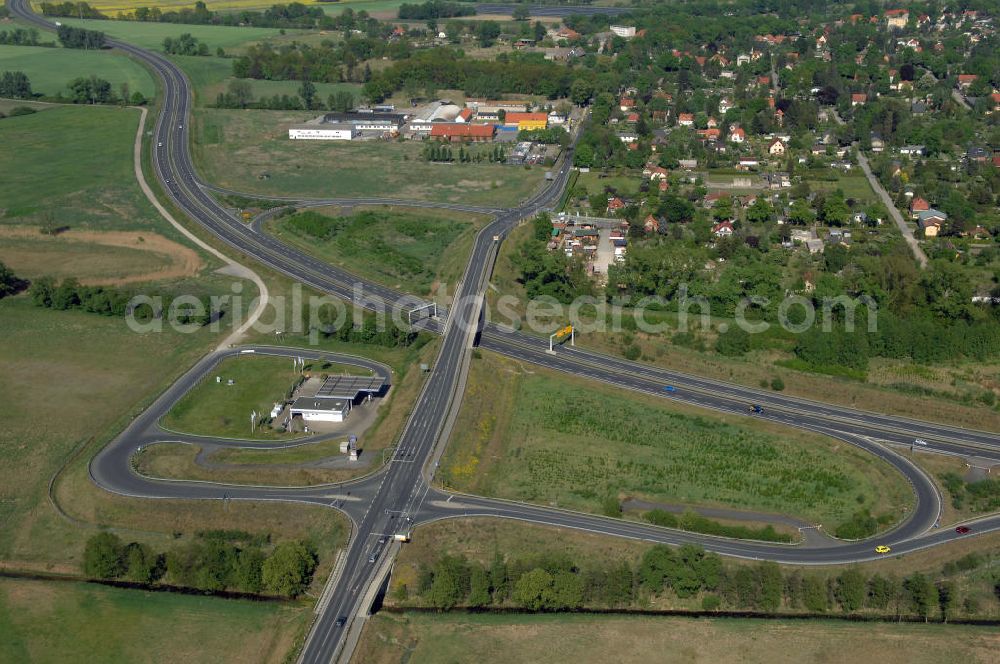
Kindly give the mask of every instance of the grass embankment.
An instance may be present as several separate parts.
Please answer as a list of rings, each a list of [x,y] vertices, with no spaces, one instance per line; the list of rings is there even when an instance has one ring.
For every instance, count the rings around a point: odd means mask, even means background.
[[[288,139],[287,128],[316,116],[316,112],[260,111],[253,112],[207,109],[194,114],[193,153],[199,169],[207,180],[223,187],[266,195],[316,197],[387,197],[406,200],[428,200],[479,205],[510,206],[531,196],[542,183],[545,169],[540,167],[530,169],[485,163],[454,165],[430,163],[422,160],[423,141],[292,141]]]
[[[131,94],[137,91],[149,98],[155,95],[156,87],[150,74],[140,64],[121,54],[108,51],[87,51],[75,49],[0,45],[0,71],[22,71],[28,76],[34,92],[46,95],[69,94],[68,82],[76,78],[94,75],[110,82],[117,95],[122,83],[127,83]]]
[[[234,600],[120,589],[89,584],[2,579],[0,583],[0,631],[5,635],[0,644],[0,660],[8,662],[111,662],[134,661],[159,662],[173,661],[196,662],[282,662],[292,647],[294,637],[305,628],[310,613],[295,605]]]
[[[607,511],[608,499],[636,498],[663,503],[719,506],[784,514],[824,524],[828,531],[862,509],[899,518],[913,500],[905,480],[889,466],[842,442],[744,417],[724,415],[536,369],[530,371],[513,362],[486,354],[474,361],[455,436],[444,457],[439,478],[445,485],[464,491],[588,511]]]
[[[337,481],[344,478],[347,471],[307,466],[331,458],[347,456],[340,453],[340,440],[313,444],[307,444],[293,448],[266,450],[221,449],[204,457],[206,465],[200,465],[194,460],[201,448],[187,444],[164,443],[148,446],[136,458],[136,471],[150,477],[283,486],[304,486]]]
[[[805,661],[844,661],[925,664],[992,662],[1000,642],[994,628],[935,625],[854,624],[830,621],[800,622],[631,616],[627,617],[571,615],[441,615],[408,613],[403,615],[379,614],[369,622],[356,656],[365,663],[376,664],[416,661],[427,664],[473,661],[596,663],[612,661],[621,663],[674,662],[790,664]]]
[[[398,289],[420,295],[428,295],[440,284],[454,287],[464,271],[465,261],[483,217],[444,211],[427,212],[399,210],[391,208],[370,208],[347,216],[332,214],[336,210],[306,211],[269,223],[269,230],[282,240],[328,263],[340,266]]]
[[[691,374],[767,390],[776,377],[782,381],[784,393],[828,403],[965,427],[975,422],[975,428],[1000,432],[1000,409],[984,405],[976,398],[1000,382],[1000,362],[960,362],[931,366],[920,365],[909,361],[873,358],[864,380],[818,374],[782,365],[794,356],[795,335],[774,326],[759,340],[760,347],[739,358],[726,357],[714,350],[719,325],[732,325],[732,320],[713,318],[709,329],[702,329],[698,307],[691,307],[687,331],[682,333],[675,307],[668,312],[646,311],[643,318],[650,324],[666,323],[668,329],[664,333],[649,334],[627,329],[616,330],[610,322],[600,331],[577,330],[576,342],[579,346],[621,358],[626,348],[636,348],[641,362]],[[526,296],[524,287],[517,281],[521,273],[515,262],[525,243],[533,241],[531,224],[525,224],[515,230],[502,246],[491,282],[498,289],[486,291],[494,322],[509,324],[516,318],[524,319]],[[566,323],[564,315],[552,320],[537,316],[541,323],[553,322],[553,329]],[[513,295],[517,305],[506,302],[501,310],[498,306],[499,297]],[[634,320],[632,310],[622,312],[622,320]],[[580,314],[585,322],[591,322],[585,309]]]
[[[292,368],[292,359],[275,357],[249,355],[226,358],[207,376],[179,400],[163,418],[160,423],[170,430],[198,435],[231,438],[272,440],[293,438],[296,434],[280,432],[268,425],[258,424],[251,432],[250,413],[255,410],[261,418],[267,417],[275,403],[283,401],[302,377],[302,373]],[[216,377],[221,378],[221,382],[216,382]]]

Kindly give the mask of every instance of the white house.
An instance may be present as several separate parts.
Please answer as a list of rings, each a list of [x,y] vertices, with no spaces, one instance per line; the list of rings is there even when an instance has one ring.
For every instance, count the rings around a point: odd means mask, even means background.
[[[308,124],[292,126],[288,131],[289,139],[294,140],[352,140],[358,136],[359,132],[356,125],[345,123],[331,123],[329,124]]]
[[[786,150],[785,144],[779,139],[774,139],[768,146],[768,154],[775,156],[780,156],[785,154]]]
[[[636,29],[635,26],[631,26],[611,25],[610,28],[611,32],[615,35],[627,39],[635,37],[636,33]]]
[[[290,413],[292,417],[299,416],[306,421],[335,422],[344,422],[351,409],[351,401],[346,399],[331,397],[298,397],[290,407]]]

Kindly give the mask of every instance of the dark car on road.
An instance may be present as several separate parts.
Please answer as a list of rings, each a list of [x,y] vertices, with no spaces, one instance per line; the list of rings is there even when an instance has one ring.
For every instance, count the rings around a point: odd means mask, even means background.
[[[971,528],[970,528],[966,526],[959,526],[955,528],[955,532],[959,534],[966,534],[970,532],[971,532]]]
[[[346,617],[345,616],[341,616],[336,619],[335,624],[336,627],[341,627],[345,625],[346,621]]]
[[[759,405],[755,404],[748,407],[748,412],[755,414],[762,414],[764,409]]]

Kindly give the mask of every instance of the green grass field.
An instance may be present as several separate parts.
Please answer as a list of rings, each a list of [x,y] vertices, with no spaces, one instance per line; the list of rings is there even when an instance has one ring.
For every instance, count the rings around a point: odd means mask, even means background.
[[[600,511],[606,497],[631,497],[667,503],[725,506],[798,516],[825,525],[828,531],[862,507],[899,517],[912,499],[904,479],[883,463],[847,445],[814,435],[759,422],[740,416],[721,416],[710,412],[538,370],[527,372],[512,363],[488,354],[474,362],[455,436],[442,461],[439,481],[458,490],[594,512]]]
[[[172,227],[161,221],[141,192],[134,178],[132,156],[134,138],[139,118],[138,110],[109,107],[73,107],[54,108],[41,113],[3,120],[0,124],[0,170],[4,175],[0,180],[0,222],[63,226],[93,230],[158,230],[161,234],[175,239],[181,237]]]
[[[230,81],[235,80],[232,74],[232,60],[227,58],[188,56],[175,56],[171,58],[182,67],[189,77],[195,90],[196,103],[201,106],[214,106],[218,93],[226,91]],[[245,79],[250,85],[255,99],[268,98],[277,95],[297,96],[301,83],[297,81],[279,81]],[[316,83],[317,98],[324,101],[332,94],[339,91],[350,91],[359,100],[361,85],[352,83]]]
[[[310,612],[302,606],[128,590],[81,583],[1,579],[0,591],[0,660],[7,662],[33,662],[39,664],[62,662],[114,663],[121,662],[281,662],[291,650],[294,638],[306,625]]]
[[[623,664],[655,662],[664,664],[687,663],[791,664],[801,662],[868,662],[882,664],[969,664],[994,662],[1000,639],[993,627],[899,624],[865,624],[830,621],[767,621],[744,619],[697,619],[668,617],[560,615],[443,615],[408,613],[396,615],[382,613],[370,620],[356,656],[367,664],[395,664],[409,661],[432,664],[473,661],[502,661],[512,664],[542,662],[583,664],[613,662]]]
[[[250,43],[257,42],[280,35],[280,30],[272,28],[237,27],[126,21],[74,19],[65,18],[59,20],[66,24],[104,32],[110,37],[131,43],[142,47],[161,51],[164,38],[168,37],[175,38],[185,33],[189,33],[198,40],[206,43],[213,54],[219,46],[229,51]],[[136,6],[154,6],[155,3],[144,3]],[[292,34],[300,31],[290,30],[285,33]],[[184,4],[189,7],[194,6],[192,2]],[[210,3],[210,9],[215,9],[214,3]]]
[[[132,92],[139,91],[148,98],[155,95],[156,89],[152,77],[141,65],[123,55],[107,51],[87,51],[72,49],[0,45],[0,71],[22,71],[29,77],[34,92],[48,95],[69,94],[67,84],[75,78],[95,75],[110,82],[116,94],[122,83],[127,83]]]
[[[199,168],[207,180],[224,187],[268,195],[317,197],[355,197],[378,196],[402,199],[429,200],[510,207],[529,197],[542,185],[545,168],[530,169],[487,164],[434,164],[421,160],[423,142],[339,141],[292,141],[288,139],[287,128],[316,116],[310,112],[202,110],[196,112],[193,136],[193,154]]]
[[[286,394],[299,378],[300,373],[293,370],[291,361],[284,358],[250,356],[227,358],[208,376],[188,393],[162,418],[161,425],[171,430],[199,435],[251,439],[284,439],[294,435],[280,433],[266,426],[258,427],[252,434],[249,418],[251,411],[255,410],[263,417],[267,416],[275,402],[283,401]],[[222,383],[216,383],[215,376],[221,377]],[[234,385],[228,385],[227,380],[234,380]]]
[[[465,260],[481,218],[447,211],[401,211],[384,208],[372,208],[347,216],[332,216],[309,211],[269,223],[269,230],[281,239],[329,263],[339,265],[405,291],[421,295],[429,294],[437,283],[454,284],[461,276]],[[325,231],[330,234],[318,237],[312,233]]]

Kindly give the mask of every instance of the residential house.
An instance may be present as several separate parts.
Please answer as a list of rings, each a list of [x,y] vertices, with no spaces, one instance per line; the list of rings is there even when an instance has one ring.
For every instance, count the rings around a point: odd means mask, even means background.
[[[887,9],[884,14],[887,26],[889,28],[901,29],[906,27],[909,17],[909,13],[907,9]]]
[[[867,100],[867,93],[851,93],[851,107],[865,104]]]
[[[737,170],[744,171],[757,169],[759,166],[759,161],[754,158],[740,158],[737,164]]]
[[[624,209],[626,205],[622,199],[616,196],[608,199],[607,212],[612,213],[620,211]]]
[[[622,143],[629,144],[636,142],[638,139],[638,135],[634,132],[625,131],[623,132],[619,132],[617,135],[619,139]]]
[[[734,107],[733,102],[726,98],[720,100],[718,108],[720,114],[725,115],[728,111]]]
[[[914,197],[910,203],[910,209],[911,217],[914,219],[918,218],[919,214],[930,209],[929,203],[921,197]]]
[[[729,136],[729,141],[734,143],[741,144],[745,142],[746,138],[745,132],[742,128],[738,126],[734,126],[730,131]]]
[[[728,220],[720,221],[712,227],[712,232],[715,237],[722,238],[731,237],[734,233],[734,229],[732,221]]]
[[[694,125],[694,115],[691,113],[680,113],[678,116],[678,125],[681,126],[690,127]]]
[[[786,147],[784,143],[781,139],[777,138],[770,142],[767,148],[769,155],[776,156],[783,156],[786,152]]]
[[[909,156],[924,156],[926,149],[924,145],[907,145],[900,148],[899,151],[900,155]]]
[[[622,112],[626,112],[630,111],[635,108],[636,104],[633,98],[622,96],[619,102],[619,107]]]
[[[872,134],[870,138],[871,151],[878,153],[884,151],[885,145],[884,141],[879,135]]]
[[[947,214],[932,208],[918,214],[918,225],[924,232],[925,237],[936,237],[939,233],[944,223],[947,219]]]
[[[658,232],[660,226],[660,222],[657,218],[650,214],[645,218],[643,226],[645,233],[653,233]]]
[[[969,88],[978,78],[978,75],[972,74],[958,74],[958,87],[964,90]]]

